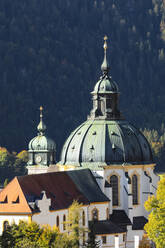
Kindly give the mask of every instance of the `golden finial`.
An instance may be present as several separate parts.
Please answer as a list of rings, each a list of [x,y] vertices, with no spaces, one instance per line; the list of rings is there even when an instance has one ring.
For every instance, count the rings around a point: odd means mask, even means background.
[[[42,110],[43,112],[43,108],[41,105],[39,109],[40,111],[40,122],[37,128],[39,132],[39,135],[43,135],[46,129],[46,126],[43,121],[43,114]]]
[[[107,50],[108,46],[107,45],[107,40],[108,38],[105,34],[104,39],[104,46],[103,44],[104,52],[104,58],[103,62],[101,66],[101,70],[102,70],[104,75],[107,75],[109,70],[109,66],[107,60]]]
[[[107,44],[107,40],[108,38],[105,34],[104,39],[104,46],[103,47],[105,51],[106,51],[108,47]]]
[[[40,106],[40,116],[42,119],[42,114],[43,108],[44,107]]]

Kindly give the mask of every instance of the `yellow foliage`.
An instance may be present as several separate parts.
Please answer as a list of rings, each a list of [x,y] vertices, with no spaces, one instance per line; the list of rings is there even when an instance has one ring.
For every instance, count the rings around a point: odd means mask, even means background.
[[[148,223],[146,224],[144,228],[146,231],[148,235],[148,237],[156,243],[156,247],[159,248],[165,247],[165,178],[164,178],[159,182],[156,196],[149,197],[147,201],[145,203],[145,207],[147,211],[151,211],[151,213],[149,215]]]
[[[17,158],[22,160],[26,162],[28,161],[28,152],[25,150],[21,151],[21,152],[17,154]]]

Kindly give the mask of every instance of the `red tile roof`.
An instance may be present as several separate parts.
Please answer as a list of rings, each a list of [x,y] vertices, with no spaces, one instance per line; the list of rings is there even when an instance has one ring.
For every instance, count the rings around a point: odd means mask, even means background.
[[[42,191],[46,191],[46,196],[51,199],[51,203],[50,210],[54,210],[65,209],[71,205],[74,200],[76,200],[80,203],[84,204],[88,204],[91,202],[106,202],[110,200],[103,194],[96,181],[93,175],[89,169],[85,169],[81,170],[58,172],[21,176],[13,179],[0,193],[0,214],[5,213],[32,213],[39,210],[35,204],[35,200],[42,198]]]
[[[31,175],[24,176],[18,177],[18,180],[22,190],[27,200],[28,201],[32,201],[33,199],[37,199],[41,197],[41,192],[45,190],[47,198],[51,198],[51,208],[55,210],[68,208],[72,203],[74,199],[75,200],[84,204],[88,204],[89,202],[87,198],[81,193],[66,172],[53,172],[55,173],[50,173]]]

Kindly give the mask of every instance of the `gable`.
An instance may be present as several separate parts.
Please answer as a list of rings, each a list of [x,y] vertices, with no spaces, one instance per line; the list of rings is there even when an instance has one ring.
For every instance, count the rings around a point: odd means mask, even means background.
[[[26,214],[31,214],[32,211],[31,210],[25,198],[21,188],[19,184],[18,179],[15,177],[0,193],[0,214],[10,213],[15,214],[13,213]]]

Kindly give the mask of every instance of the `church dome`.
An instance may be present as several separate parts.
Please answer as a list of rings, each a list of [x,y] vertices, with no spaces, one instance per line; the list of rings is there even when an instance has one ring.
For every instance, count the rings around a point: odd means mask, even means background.
[[[92,169],[96,169],[100,166],[115,164],[140,164],[151,163],[153,159],[150,145],[142,133],[130,123],[124,119],[118,107],[118,103],[119,93],[117,84],[113,81],[111,76],[109,76],[109,68],[106,56],[107,44],[107,37],[105,37],[104,50],[104,59],[101,68],[103,74],[100,79],[96,84],[92,93],[93,107],[88,118],[88,120],[81,125],[74,131],[71,134],[64,144],[62,151],[60,165],[71,165],[91,168]]]
[[[54,150],[56,146],[54,141],[46,136],[44,135],[39,135],[35,137],[29,142],[29,150],[37,151],[42,150]]]
[[[118,92],[118,87],[116,83],[112,80],[112,78],[107,75],[107,76],[103,78],[101,77],[99,81],[96,84],[94,88],[94,91],[91,93],[103,93],[114,92],[114,93]]]
[[[102,165],[107,164],[130,163],[137,163],[135,164],[151,162],[152,160],[152,155],[150,147],[146,139],[140,131],[128,122],[124,120],[117,121],[103,120],[104,121],[96,120],[88,120],[81,125],[73,132],[71,134],[65,143],[62,152],[61,160],[62,164],[66,164],[70,165],[74,164],[80,166],[89,167],[89,164]]]

